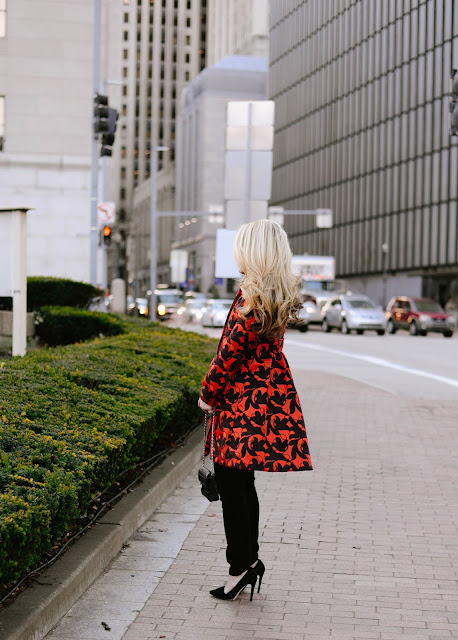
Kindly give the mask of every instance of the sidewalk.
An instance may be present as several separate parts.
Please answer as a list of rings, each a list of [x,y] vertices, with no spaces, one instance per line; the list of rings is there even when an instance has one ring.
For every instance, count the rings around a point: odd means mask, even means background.
[[[100,638],[132,640],[256,639],[263,640],[320,640],[325,638],[382,640],[458,638],[458,501],[457,426],[458,402],[446,405],[404,398],[338,376],[298,372],[295,377],[308,428],[314,472],[256,475],[261,506],[260,555],[267,567],[261,591],[250,604],[248,591],[235,602],[219,602],[207,594],[210,588],[223,584],[227,570],[220,503],[209,504],[201,497],[193,474],[133,537],[117,559],[46,639],[51,640],[96,640]]]

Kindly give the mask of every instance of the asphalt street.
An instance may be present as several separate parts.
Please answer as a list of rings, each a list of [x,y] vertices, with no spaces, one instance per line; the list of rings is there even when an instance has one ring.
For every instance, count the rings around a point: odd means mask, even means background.
[[[423,398],[454,401],[458,396],[458,332],[451,338],[445,338],[440,334],[430,334],[426,336],[411,336],[406,332],[399,331],[394,335],[379,336],[374,332],[367,332],[363,335],[343,335],[335,330],[328,334],[323,333],[319,326],[312,326],[306,334],[293,330],[288,330],[285,339],[284,352],[293,370],[318,371],[345,376],[377,388],[396,394]],[[203,328],[197,324],[180,326],[184,329],[207,334],[218,339],[221,333],[221,328]]]

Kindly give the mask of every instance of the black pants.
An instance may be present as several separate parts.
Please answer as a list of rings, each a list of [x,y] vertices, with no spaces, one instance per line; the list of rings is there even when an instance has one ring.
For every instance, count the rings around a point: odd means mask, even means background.
[[[254,481],[254,471],[234,469],[215,464],[215,472],[218,488],[222,503],[224,525],[227,544],[226,557],[230,566],[229,574],[235,576],[242,574],[258,559],[259,509],[259,504]]]

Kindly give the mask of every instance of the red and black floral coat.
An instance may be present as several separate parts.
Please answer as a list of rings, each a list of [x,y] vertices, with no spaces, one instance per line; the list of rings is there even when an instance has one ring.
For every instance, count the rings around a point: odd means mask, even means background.
[[[294,385],[289,365],[282,351],[283,339],[277,339],[270,342],[259,341],[253,330],[254,314],[240,318],[237,311],[245,303],[240,290],[230,310],[218,347],[217,352],[203,381],[201,398],[215,410],[214,459],[217,464],[233,468],[279,472],[306,470],[312,470],[306,431],[298,395]],[[209,438],[206,445],[209,454]]]

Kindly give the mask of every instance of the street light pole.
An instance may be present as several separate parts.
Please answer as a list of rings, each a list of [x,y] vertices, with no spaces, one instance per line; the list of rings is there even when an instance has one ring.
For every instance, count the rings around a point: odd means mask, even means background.
[[[382,306],[385,307],[387,303],[387,257],[389,250],[389,246],[386,242],[381,245],[382,255],[382,271],[383,275],[382,302]]]
[[[157,183],[156,179],[157,169],[157,153],[163,151],[167,151],[169,147],[163,146],[156,146],[151,148],[150,163],[150,181],[151,185],[150,208],[150,289],[151,293],[150,298],[150,309],[149,316],[151,321],[156,321],[156,304],[155,293],[157,278],[157,217],[156,213],[157,207]]]
[[[91,134],[92,138],[91,147],[91,180],[90,203],[90,280],[92,285],[97,286],[97,259],[98,237],[97,210],[98,184],[98,137],[91,125]],[[94,7],[93,49],[93,97],[99,92],[100,76],[100,41],[101,19],[101,0],[94,0]]]

